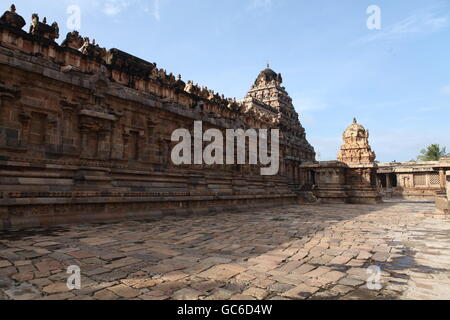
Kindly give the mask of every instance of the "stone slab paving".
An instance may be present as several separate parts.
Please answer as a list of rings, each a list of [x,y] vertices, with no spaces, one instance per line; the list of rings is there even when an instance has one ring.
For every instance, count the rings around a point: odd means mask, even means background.
[[[95,299],[99,300],[122,299],[160,300],[165,299],[270,299],[450,299],[450,217],[436,213],[431,203],[393,201],[378,205],[302,205],[238,213],[184,217],[169,216],[158,220],[64,227],[0,233],[0,299]],[[80,290],[68,290],[66,283],[68,277],[67,266],[78,265],[82,273]],[[374,267],[380,267],[381,288],[369,291],[367,283]]]

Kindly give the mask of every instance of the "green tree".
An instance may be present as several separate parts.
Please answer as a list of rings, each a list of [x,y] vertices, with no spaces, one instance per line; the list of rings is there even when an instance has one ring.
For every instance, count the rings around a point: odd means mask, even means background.
[[[440,145],[438,144],[432,144],[425,149],[421,150],[421,155],[417,156],[418,160],[423,161],[437,161],[442,157],[449,156],[446,152],[446,148],[445,147],[441,149]]]

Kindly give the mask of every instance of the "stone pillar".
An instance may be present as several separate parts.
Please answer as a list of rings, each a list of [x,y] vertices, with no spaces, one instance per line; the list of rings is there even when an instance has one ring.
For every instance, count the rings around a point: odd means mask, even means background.
[[[76,130],[74,126],[76,122],[75,117],[77,106],[76,104],[72,104],[64,100],[61,102],[63,113],[63,119],[61,131],[62,133],[62,138],[63,150],[70,150],[74,148],[76,144]]]
[[[109,159],[111,154],[111,134],[110,130],[106,129],[104,129],[99,131],[98,136],[98,148],[97,153],[98,151],[98,157],[103,160]]]
[[[390,175],[388,172],[386,175],[386,189],[390,189],[391,187],[391,182]]]
[[[447,200],[450,201],[450,171],[447,171],[446,174],[446,186],[447,196]]]
[[[444,170],[445,169],[441,169],[439,172],[440,180],[440,188],[441,190],[445,190],[446,186],[446,174]]]
[[[21,144],[23,145],[27,145],[28,143],[29,136],[30,124],[31,116],[27,113],[23,112],[19,114],[19,120],[21,124],[21,132],[20,136]]]
[[[89,148],[88,142],[89,136],[88,136],[90,131],[89,128],[82,126],[80,129],[80,141],[81,157],[83,157],[84,158],[89,156],[89,151],[88,146]]]

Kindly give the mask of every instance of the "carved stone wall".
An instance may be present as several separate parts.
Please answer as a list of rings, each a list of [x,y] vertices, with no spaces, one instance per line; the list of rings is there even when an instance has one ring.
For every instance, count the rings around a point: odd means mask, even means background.
[[[186,82],[151,63],[130,55],[117,49],[108,50],[74,32],[69,33],[61,45],[55,42],[59,35],[57,23],[50,25],[33,15],[29,33],[24,31],[24,20],[12,8],[0,18],[0,172],[0,229],[25,227],[51,224],[136,218],[169,213],[185,213],[194,210],[213,211],[231,207],[235,210],[251,205],[274,205],[297,202],[298,194],[293,182],[299,184],[304,177],[293,163],[299,163],[304,159],[314,159],[314,150],[306,140],[304,132],[283,88],[279,87],[281,76],[274,85],[281,94],[279,100],[268,101],[264,98],[252,98],[251,104],[228,99],[205,87],[200,87],[191,81]],[[281,145],[280,174],[276,176],[261,176],[259,166],[238,166],[216,165],[175,166],[171,163],[170,154],[172,146],[171,135],[175,129],[184,128],[192,131],[195,120],[203,121],[204,129],[215,128],[223,132],[227,129],[277,128],[281,130]]]

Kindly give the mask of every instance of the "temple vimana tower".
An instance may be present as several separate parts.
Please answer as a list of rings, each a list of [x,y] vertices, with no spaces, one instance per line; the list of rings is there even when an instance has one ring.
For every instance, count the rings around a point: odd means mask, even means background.
[[[354,119],[352,124],[346,129],[343,135],[344,144],[341,148],[340,152],[338,155],[338,160],[345,163],[350,164],[373,164],[376,157],[375,153],[371,149],[369,142],[369,131],[365,129],[362,125],[358,124],[356,119]]]
[[[225,97],[204,86],[197,85],[158,67],[156,63],[148,62],[117,49],[106,49],[75,31],[70,33],[58,44],[59,28],[56,22],[49,24],[37,14],[33,14],[27,28],[25,20],[12,5],[0,18],[0,164],[2,172],[0,187],[0,229],[5,229],[54,224],[144,218],[167,214],[184,214],[194,212],[206,212],[299,202],[305,195],[304,187],[311,178],[311,173],[301,168],[301,163],[315,161],[315,151],[308,141],[291,99],[283,86],[282,76],[268,67],[260,73],[246,97],[239,101]],[[184,128],[193,131],[194,121],[202,121],[204,130],[215,128],[223,132],[227,129],[280,129],[280,170],[277,176],[261,176],[259,165],[192,165],[175,166],[171,161],[171,134],[175,129]]]
[[[312,162],[306,162],[300,165],[301,168],[310,172],[310,176],[309,184],[314,191],[314,195],[322,202],[365,203],[376,203],[381,201],[381,195],[377,186],[377,170],[378,166],[375,162],[376,155],[371,149],[369,142],[369,131],[366,129],[354,119],[352,124],[343,132],[343,144],[338,155],[338,161]]]

